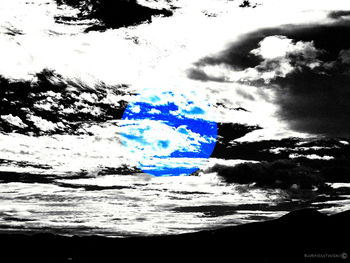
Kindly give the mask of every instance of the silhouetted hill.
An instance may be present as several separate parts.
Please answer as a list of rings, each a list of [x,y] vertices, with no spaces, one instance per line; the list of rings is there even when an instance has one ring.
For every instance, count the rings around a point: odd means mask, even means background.
[[[292,212],[275,220],[268,221],[193,233],[177,235],[119,238],[111,238],[96,236],[79,237],[75,236],[71,237],[60,236],[46,233],[31,235],[17,234],[13,235],[7,234],[0,235],[2,250],[2,257],[10,257],[12,262],[21,259],[27,262],[31,260],[49,262],[86,262],[91,261],[95,262],[146,261],[174,261],[178,260],[185,261],[191,260],[197,262],[205,261],[222,262],[348,262],[347,256],[350,252],[350,244],[347,239],[350,233],[350,211],[343,212],[335,215],[328,216],[311,209],[305,209]]]

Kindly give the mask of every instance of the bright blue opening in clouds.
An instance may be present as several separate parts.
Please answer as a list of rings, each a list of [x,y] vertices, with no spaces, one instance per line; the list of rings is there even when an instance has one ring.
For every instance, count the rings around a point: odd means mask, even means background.
[[[187,175],[192,173],[199,169],[198,161],[209,158],[215,146],[217,137],[217,123],[206,119],[207,114],[210,108],[208,104],[198,103],[181,96],[179,102],[172,92],[163,92],[146,98],[139,96],[140,101],[133,102],[129,103],[123,115],[124,124],[122,125],[123,129],[121,134],[123,143],[127,150],[135,155],[136,160],[140,169],[149,174],[156,176],[170,176]]]

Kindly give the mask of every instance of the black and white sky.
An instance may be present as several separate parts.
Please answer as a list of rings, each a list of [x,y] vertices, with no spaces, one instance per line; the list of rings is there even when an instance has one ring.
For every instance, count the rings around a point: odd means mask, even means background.
[[[338,164],[342,167],[340,175],[350,170],[348,161],[350,98],[350,3],[346,0],[329,1],[325,0],[257,0],[246,6],[239,0],[144,0],[132,1],[32,0],[1,0],[0,5],[0,158],[1,172],[78,176],[76,184],[81,185],[85,179],[81,175],[95,176],[108,171],[117,173],[140,172],[135,168],[141,159],[150,166],[161,166],[167,156],[176,151],[196,151],[201,142],[211,140],[189,130],[182,132],[163,123],[146,120],[140,123],[122,120],[123,113],[128,104],[140,99],[146,102],[155,94],[163,94],[156,103],[164,106],[170,101],[180,106],[179,114],[186,117],[218,122],[217,143],[211,158],[207,160],[188,158],[167,159],[166,164],[172,167],[191,167],[196,163],[204,174],[219,174],[235,183],[256,183],[264,187],[280,188],[277,183],[263,179],[272,171],[289,170],[310,175],[308,183],[298,179],[285,182],[282,188],[297,187],[311,188],[328,180],[339,183],[349,182],[342,177],[333,178],[327,171]],[[123,145],[123,134],[135,135],[141,128],[149,131],[141,135],[150,145],[136,154],[126,151]],[[193,101],[203,111],[196,117],[188,101]],[[322,168],[322,179],[314,179],[316,166]],[[262,192],[255,192],[259,200],[269,199]],[[159,149],[159,140],[168,142],[166,149]],[[237,174],[237,178],[229,179],[232,172]],[[244,180],[238,176],[243,173],[248,174]],[[331,160],[338,160],[342,163],[326,163]],[[306,158],[298,163],[294,161],[300,157]],[[68,182],[57,180],[55,184],[64,184]],[[141,149],[137,144],[128,147]],[[235,165],[247,161],[246,166]],[[140,108],[134,107],[133,112],[139,112]],[[310,165],[308,161],[320,161]],[[101,185],[111,184],[108,180]],[[157,157],[161,151],[162,158]]]
[[[134,95],[148,89],[159,90],[175,90],[189,94],[193,92],[204,100],[208,100],[214,108],[213,118],[220,123],[235,123],[261,127],[239,139],[249,141],[292,137],[329,136],[348,136],[349,128],[347,118],[349,111],[347,100],[349,96],[347,89],[350,51],[349,36],[350,25],[346,1],[331,2],[327,1],[267,1],[254,3],[255,8],[239,8],[239,1],[203,1],[199,4],[195,1],[137,1],[148,10],[157,10],[161,13],[152,17],[152,23],[145,20],[129,22],[133,26],[122,27],[118,24],[108,24],[107,15],[98,20],[93,15],[80,18],[82,11],[72,4],[85,1],[18,1],[2,1],[1,12],[1,54],[0,76],[11,85],[19,81],[29,86],[38,81],[38,75],[45,71],[50,74],[48,82],[74,83],[75,87],[62,88],[67,96],[74,101],[73,105],[66,104],[67,98],[59,98],[62,94],[52,91],[43,91],[40,98],[32,99],[29,111],[22,105],[4,109],[1,115],[3,126],[9,125],[14,129],[22,129],[32,125],[43,133],[61,133],[72,129],[64,118],[75,111],[88,114],[91,120],[98,124],[83,128],[92,133],[99,133],[98,118],[115,119],[106,117],[107,108],[119,103],[132,101]],[[54,107],[64,121],[45,119],[38,113]],[[94,90],[99,84],[107,87],[104,91],[84,92],[73,98],[70,89],[81,89]],[[121,94],[113,94],[113,86],[126,85]],[[31,100],[30,91],[20,87],[18,93],[24,93]],[[5,104],[19,96],[15,94]],[[105,103],[102,109],[97,103]]]

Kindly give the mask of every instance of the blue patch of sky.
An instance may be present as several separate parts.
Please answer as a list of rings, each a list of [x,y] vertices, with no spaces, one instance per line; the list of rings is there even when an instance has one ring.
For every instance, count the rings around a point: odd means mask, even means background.
[[[179,128],[177,132],[187,135],[189,135],[190,131],[198,134],[203,138],[205,138],[207,142],[198,142],[198,146],[195,151],[174,151],[168,156],[164,156],[161,158],[209,158],[215,146],[217,135],[217,122],[209,121],[199,118],[192,118],[185,115],[173,114],[175,112],[183,112],[189,115],[205,114],[205,111],[199,107],[193,106],[193,102],[189,101],[186,103],[192,106],[190,110],[179,109],[179,108],[174,102],[168,102],[167,104],[157,105],[153,105],[149,103],[141,102],[134,102],[129,104],[123,115],[123,119],[134,120],[152,120],[162,122],[176,129]],[[156,176],[160,176],[165,174],[172,175],[190,174],[196,171],[199,167],[187,168],[167,168],[165,162],[165,166],[151,168],[143,167],[141,163],[140,168],[145,172]],[[132,136],[123,134],[124,138],[134,140],[145,145],[150,145],[142,136],[143,131],[141,127],[139,131],[140,136]],[[170,141],[160,139],[157,145],[163,148],[168,148]],[[153,96],[149,98],[151,102],[155,103],[160,101],[159,96]],[[133,112],[131,108],[140,107],[140,112]],[[156,114],[151,112],[152,109],[160,112]],[[194,138],[189,137],[189,141],[195,141]]]
[[[197,171],[198,169],[198,167],[190,167],[192,168],[184,167],[168,167],[164,168],[164,167],[151,168],[143,167],[142,170],[146,173],[156,176],[172,176],[189,175]]]

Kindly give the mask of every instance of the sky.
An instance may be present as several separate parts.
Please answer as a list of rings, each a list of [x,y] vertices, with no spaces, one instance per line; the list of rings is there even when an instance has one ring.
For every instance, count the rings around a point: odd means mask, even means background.
[[[8,106],[0,116],[4,124],[20,133],[13,136],[2,134],[2,152],[8,157],[15,158],[10,148],[19,143],[18,136],[28,141],[26,148],[32,148],[34,144],[42,149],[23,158],[40,160],[46,151],[42,145],[52,140],[59,141],[59,145],[69,144],[69,155],[85,155],[79,146],[82,137],[86,135],[86,143],[102,157],[107,150],[100,146],[112,141],[111,162],[130,162],[119,157],[126,154],[119,151],[127,126],[121,117],[126,104],[137,104],[140,99],[148,100],[149,92],[158,91],[164,105],[171,101],[186,108],[181,93],[190,100],[195,99],[196,108],[205,113],[199,117],[208,123],[231,124],[239,123],[248,127],[260,127],[236,139],[237,142],[250,142],[293,137],[308,138],[318,136],[347,137],[349,128],[347,120],[350,109],[347,102],[349,95],[347,89],[350,45],[347,37],[350,26],[348,12],[350,8],[348,1],[277,1],[269,0],[252,2],[254,8],[240,8],[241,1],[210,0],[200,1],[138,1],[139,5],[172,10],[172,16],[154,16],[151,23],[144,22],[133,26],[100,30],[86,30],[95,20],[74,21],[69,23],[57,23],[57,17],[75,17],[80,11],[71,7],[57,5],[55,1],[1,1],[0,28],[1,37],[0,44],[0,74],[11,88],[18,83],[26,87],[28,100],[34,98],[29,107],[14,100],[16,107]],[[177,130],[172,137],[175,128],[161,122],[145,122],[140,126],[150,125],[180,144],[188,143]],[[46,77],[52,85],[61,86],[62,90],[41,90],[41,85],[46,85],[38,74],[46,70]],[[163,149],[169,157],[177,149],[175,142],[172,147]],[[58,113],[58,120],[51,116],[44,112],[54,110]],[[32,85],[39,88],[40,93],[30,94]],[[194,116],[185,110],[181,113],[191,120]],[[65,160],[61,151],[53,160]],[[80,117],[73,127],[69,120]],[[41,136],[28,139],[26,135],[40,134]],[[197,144],[202,137],[192,134]],[[123,93],[116,92],[116,87],[123,87]],[[69,137],[73,130],[77,131],[75,136]],[[177,96],[167,96],[175,91]]]
[[[251,6],[241,7],[243,0],[138,0],[136,4],[105,0],[0,0],[0,190],[2,198],[0,205],[0,222],[3,227],[16,231],[45,229],[59,233],[117,235],[168,234],[199,230],[275,218],[288,211],[307,207],[331,214],[349,209],[350,140],[349,136],[350,92],[350,4],[348,0],[251,0]],[[71,6],[67,3],[97,3],[95,10],[92,5]]]

